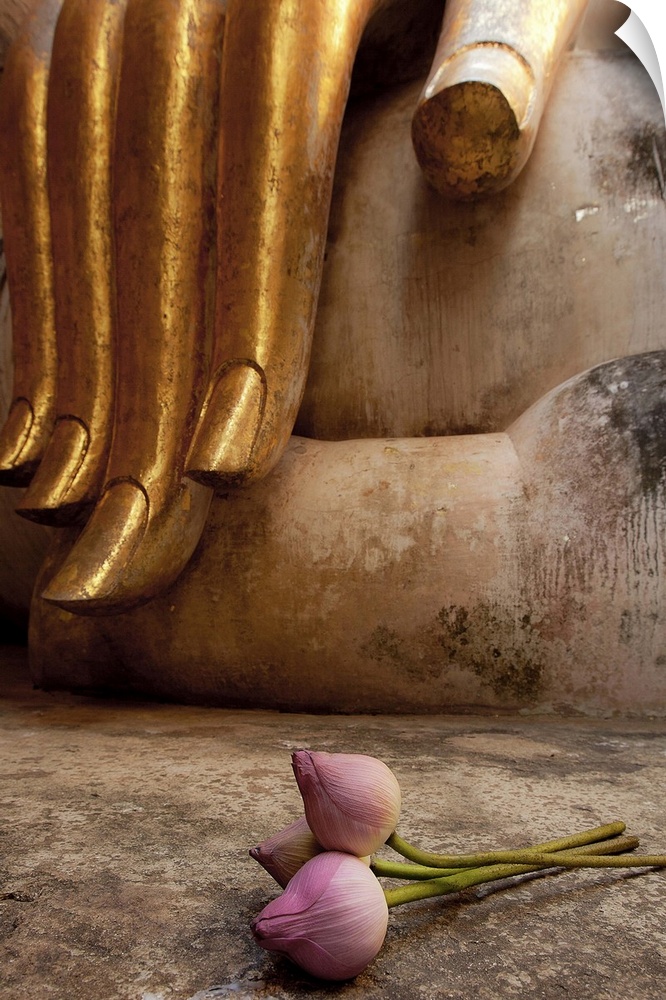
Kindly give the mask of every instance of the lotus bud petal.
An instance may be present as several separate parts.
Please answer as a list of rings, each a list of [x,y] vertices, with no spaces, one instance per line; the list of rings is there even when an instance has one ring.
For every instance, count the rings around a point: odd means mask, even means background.
[[[325,849],[317,842],[308,825],[305,817],[301,817],[293,823],[249,851],[251,857],[260,863],[282,888],[286,887],[290,880],[306,862]]]
[[[400,787],[393,773],[382,761],[370,756],[355,754],[333,754],[300,750],[293,754],[292,763],[297,782],[303,798],[307,822],[318,842],[328,850],[343,851],[359,856],[373,854],[396,828],[401,806]]]
[[[293,877],[282,895],[268,904],[252,923],[252,932],[258,944],[265,949],[285,955],[313,976],[330,980],[347,980],[359,974],[379,952],[386,934],[388,919],[388,907],[384,893],[377,879],[367,866],[357,858],[341,852],[324,852],[307,862]]]

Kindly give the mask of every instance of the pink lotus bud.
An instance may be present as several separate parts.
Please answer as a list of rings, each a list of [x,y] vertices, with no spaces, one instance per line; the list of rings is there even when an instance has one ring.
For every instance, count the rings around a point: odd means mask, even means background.
[[[308,825],[319,843],[328,850],[344,851],[359,856],[373,854],[396,828],[401,806],[401,793],[397,780],[385,763],[370,756],[355,754],[333,754],[300,750],[293,754],[292,763],[297,782],[303,798]]]
[[[252,923],[252,932],[258,944],[265,949],[285,955],[309,973],[322,979],[343,980],[356,976],[369,964],[379,951],[384,941],[388,920],[388,907],[384,893],[376,877],[358,858],[339,852],[324,852],[307,862],[293,877],[282,895],[268,904]]]
[[[301,817],[293,823],[249,851],[251,857],[260,863],[282,888],[286,887],[290,880],[306,862],[325,849],[317,842],[308,825],[305,817]]]

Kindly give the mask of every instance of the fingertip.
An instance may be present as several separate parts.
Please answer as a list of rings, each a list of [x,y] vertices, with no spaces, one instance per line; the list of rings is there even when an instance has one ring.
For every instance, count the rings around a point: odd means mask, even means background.
[[[223,365],[210,387],[203,408],[199,424],[190,447],[185,466],[185,474],[197,482],[214,487],[237,484],[246,480],[251,475],[253,454],[265,411],[267,393],[266,380],[263,370],[250,360],[234,360]]]
[[[445,61],[431,76],[415,113],[412,125],[412,139],[416,155],[426,180],[438,191],[448,197],[464,200],[493,193],[508,185],[527,161],[534,135],[531,119],[536,99],[535,80],[530,66],[514,49],[501,44],[480,44],[459,51]]]

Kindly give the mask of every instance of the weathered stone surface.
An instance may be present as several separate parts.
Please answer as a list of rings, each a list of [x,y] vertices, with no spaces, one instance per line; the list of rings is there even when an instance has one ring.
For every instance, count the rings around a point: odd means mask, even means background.
[[[399,777],[405,797],[399,831],[425,846],[455,849],[523,845],[621,817],[648,852],[666,847],[666,733],[662,724],[541,719],[502,715],[429,717],[310,716],[105,701],[31,691],[21,651],[4,650],[0,663],[0,787],[2,852],[0,894],[0,1000],[185,1000],[230,997],[252,1000],[340,997],[481,1000],[516,997],[549,1000],[651,1000],[662,995],[666,966],[666,876],[658,872],[573,873],[522,880],[391,911],[387,941],[375,962],[355,982],[331,987],[314,981],[255,947],[249,932],[249,920],[278,890],[247,855],[248,848],[299,814],[299,797],[290,769],[289,752],[298,746],[369,753],[385,759]]]
[[[433,712],[466,709],[666,717],[666,466],[664,443],[665,350],[610,361],[577,376],[545,395],[503,434],[322,443],[296,437],[269,479],[215,498],[201,544],[175,587],[148,604],[123,615],[91,618],[70,614],[39,597],[72,543],[65,534],[45,563],[32,606],[31,668],[40,687],[106,691],[221,706],[302,711]]]

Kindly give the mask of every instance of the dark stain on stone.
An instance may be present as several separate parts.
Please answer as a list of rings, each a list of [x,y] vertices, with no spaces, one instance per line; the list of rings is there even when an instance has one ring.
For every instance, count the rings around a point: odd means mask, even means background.
[[[426,637],[404,636],[385,624],[378,625],[360,647],[360,653],[375,663],[398,670],[403,676],[414,680],[444,683],[451,668],[470,672],[501,701],[509,705],[533,703],[540,695],[544,682],[544,641],[528,612],[516,614],[516,610],[483,603],[470,608],[455,605],[445,606],[438,612]]]
[[[445,628],[449,635],[457,641],[459,645],[467,645],[469,640],[466,635],[469,628],[469,613],[466,608],[453,606],[441,609],[437,616],[439,623]]]
[[[629,154],[627,165],[627,177],[631,185],[638,189],[648,189],[664,198],[664,168],[666,164],[666,134],[663,128],[659,129],[647,123],[643,123],[625,135],[625,139]]]
[[[620,642],[625,645],[630,644],[633,638],[633,634],[634,630],[636,613],[625,609],[620,616]]]
[[[664,198],[664,181],[666,161],[666,136],[662,122],[644,120],[629,128],[618,129],[611,143],[606,134],[608,123],[599,121],[592,129],[590,149],[588,153],[593,179],[601,192],[632,192],[643,196]],[[599,136],[594,135],[595,130],[603,128],[605,138],[602,144]],[[596,152],[600,147],[605,150],[604,156],[598,156]]]
[[[543,685],[543,668],[539,654],[541,641],[533,628],[530,613],[515,618],[509,613],[501,614],[489,604],[481,603],[470,609],[451,605],[440,610],[436,616],[441,632],[438,643],[448,652],[448,659],[462,669],[470,670],[498,696],[517,699],[523,702],[535,700]]]
[[[401,641],[397,633],[384,625],[379,625],[373,631],[368,641],[361,646],[361,652],[377,663],[387,660],[397,663],[402,662],[403,658],[400,647]]]
[[[607,402],[609,419],[612,429],[623,438],[635,460],[642,494],[654,496],[666,486],[666,351],[656,351],[621,359],[598,367],[588,372],[587,381],[591,387],[604,395]]]

